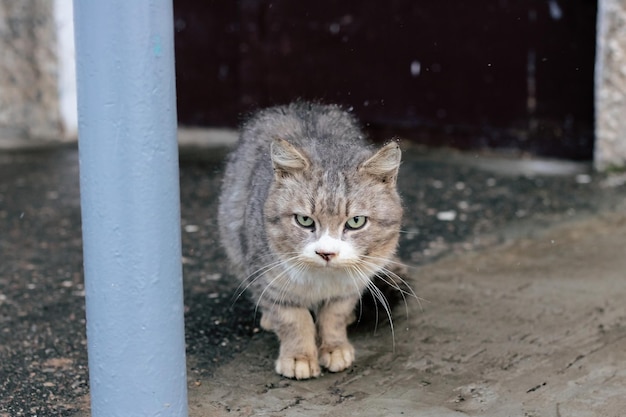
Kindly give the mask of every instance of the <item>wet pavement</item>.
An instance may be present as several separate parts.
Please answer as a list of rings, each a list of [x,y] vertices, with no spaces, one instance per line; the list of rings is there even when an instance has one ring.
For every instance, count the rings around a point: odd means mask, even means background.
[[[88,408],[88,378],[85,332],[77,149],[67,145],[50,149],[0,152],[0,416],[70,416]],[[550,163],[450,151],[428,151],[405,144],[399,184],[406,212],[399,256],[411,266],[424,266],[449,255],[472,253],[514,239],[530,237],[555,224],[593,216],[618,209],[626,199],[626,177],[622,174],[592,174],[589,165]],[[205,380],[237,354],[260,340],[276,348],[270,336],[260,330],[251,304],[244,298],[232,301],[238,283],[229,280],[228,267],[217,239],[216,207],[225,148],[209,149],[182,149],[180,173],[187,347],[190,385]]]

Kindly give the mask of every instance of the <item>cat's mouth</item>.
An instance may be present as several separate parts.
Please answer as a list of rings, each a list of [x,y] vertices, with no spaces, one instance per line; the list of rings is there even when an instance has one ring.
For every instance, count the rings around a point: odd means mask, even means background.
[[[310,260],[309,264],[317,268],[322,269],[336,269],[338,270],[353,269],[356,265],[354,261],[349,261],[342,259],[331,258],[327,260],[322,258],[318,259]]]
[[[314,262],[310,262],[309,264],[314,267],[321,269],[334,268],[338,268],[338,263],[331,260],[326,261],[322,260],[315,260]]]

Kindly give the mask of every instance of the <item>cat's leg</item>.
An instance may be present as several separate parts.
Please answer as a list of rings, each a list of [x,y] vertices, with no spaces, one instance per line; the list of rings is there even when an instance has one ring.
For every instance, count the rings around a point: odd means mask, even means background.
[[[324,304],[319,310],[317,319],[318,333],[320,341],[320,364],[332,372],[339,372],[349,367],[354,360],[355,354],[354,349],[348,340],[347,335],[347,326],[353,322],[355,318],[354,313],[354,307],[358,299],[350,297],[331,301]]]
[[[319,376],[320,372],[316,342],[316,329],[310,311],[304,308],[275,306],[262,312],[261,326],[265,329],[276,333],[280,341],[280,347],[279,356],[274,366],[277,373],[289,378],[306,379]]]

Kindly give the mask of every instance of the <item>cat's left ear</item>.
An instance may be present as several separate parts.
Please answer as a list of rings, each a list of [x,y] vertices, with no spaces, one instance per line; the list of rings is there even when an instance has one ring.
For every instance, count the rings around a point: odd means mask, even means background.
[[[311,165],[307,157],[294,146],[284,139],[277,138],[272,142],[270,150],[271,158],[274,170],[279,177],[284,177],[306,169]]]
[[[387,183],[391,185],[395,185],[401,160],[401,151],[397,141],[393,141],[384,146],[371,157],[359,166],[359,171],[366,173],[378,179],[382,182]]]

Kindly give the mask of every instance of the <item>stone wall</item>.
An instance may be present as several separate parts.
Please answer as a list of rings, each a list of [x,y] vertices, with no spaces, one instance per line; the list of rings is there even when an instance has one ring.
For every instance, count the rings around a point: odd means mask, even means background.
[[[595,164],[598,169],[603,170],[617,168],[621,169],[626,168],[626,0],[599,0],[598,17],[598,34],[596,70],[596,125]]]
[[[13,143],[26,146],[30,143],[35,144],[44,141],[57,140],[61,137],[57,76],[57,61],[55,52],[56,40],[56,31],[53,10],[53,0],[0,0],[0,145]]]

